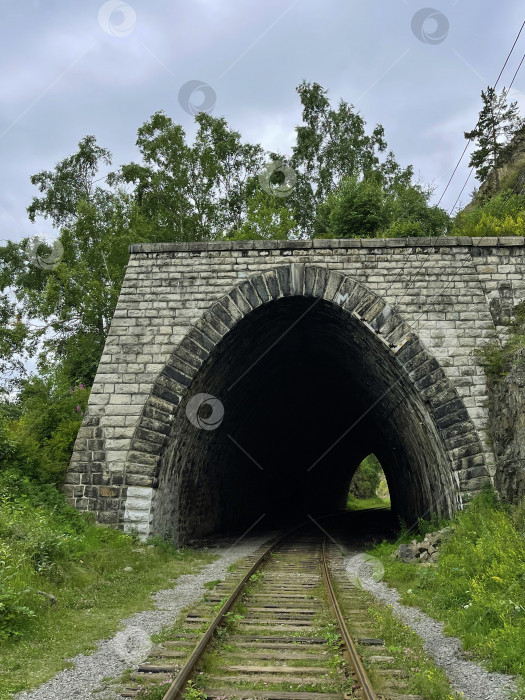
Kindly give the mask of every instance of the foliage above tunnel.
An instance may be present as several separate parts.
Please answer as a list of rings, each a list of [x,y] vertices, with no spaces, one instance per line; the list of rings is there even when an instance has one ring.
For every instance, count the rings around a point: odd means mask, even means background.
[[[56,396],[63,387],[92,386],[125,273],[130,243],[238,239],[293,239],[319,237],[436,236],[446,232],[451,224],[445,211],[429,205],[430,191],[413,180],[412,167],[402,167],[388,148],[382,125],[368,126],[360,113],[344,99],[334,105],[321,85],[304,81],[296,88],[303,111],[289,155],[266,151],[260,143],[248,143],[222,118],[203,113],[196,114],[193,140],[168,114],[156,112],[137,130],[138,159],[112,170],[110,152],[98,144],[94,135],[81,139],[77,152],[31,178],[38,191],[27,209],[32,222],[46,217],[58,232],[54,243],[30,239],[0,247],[0,362],[5,392],[19,391],[27,380],[24,369],[30,359],[37,358],[38,374]],[[31,432],[31,412],[22,396],[17,405]],[[520,215],[501,231],[521,226]],[[475,223],[482,228],[487,223],[485,213]],[[521,211],[520,200],[511,212]],[[41,411],[48,411],[47,401],[42,403]],[[64,414],[62,418],[67,425],[71,416]],[[465,215],[466,228],[473,222]]]
[[[522,236],[525,232],[525,120],[520,116],[517,103],[508,101],[508,91],[504,89],[500,94],[490,87],[481,93],[483,105],[475,129],[465,134],[465,138],[476,143],[469,164],[481,183],[479,189],[473,191],[471,202],[455,216],[451,232],[454,236]]]
[[[445,214],[428,206],[428,192],[412,182],[412,167],[402,168],[388,149],[381,124],[368,131],[364,118],[343,99],[335,107],[319,84],[303,82],[297,89],[303,113],[289,157],[264,150],[260,144],[247,142],[221,118],[201,112],[195,116],[196,134],[191,142],[181,126],[163,112],[154,113],[137,131],[138,160],[111,171],[111,154],[90,135],[80,141],[77,152],[61,160],[53,170],[36,173],[30,180],[39,190],[27,209],[31,221],[48,218],[59,236],[53,246],[26,240],[0,248],[0,311],[6,321],[0,333],[1,359],[5,373],[20,371],[20,355],[33,355],[42,341],[45,351],[40,357],[42,368],[63,366],[70,382],[92,382],[122,282],[130,243],[263,238],[307,238],[315,236],[419,235],[444,232],[447,222]],[[283,191],[282,180],[290,173],[290,187]]]

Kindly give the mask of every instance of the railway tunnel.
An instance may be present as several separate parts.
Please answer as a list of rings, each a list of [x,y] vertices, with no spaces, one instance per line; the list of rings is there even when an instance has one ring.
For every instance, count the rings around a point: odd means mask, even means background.
[[[459,509],[490,482],[500,467],[487,438],[488,390],[484,371],[472,350],[501,335],[496,296],[521,269],[523,244],[509,239],[484,239],[474,246],[470,239],[418,240],[253,241],[146,244],[132,246],[128,269],[63,487],[70,504],[79,509],[93,512],[100,523],[138,532],[142,537],[170,533],[179,544],[212,532],[247,529],[261,517],[269,524],[334,510],[343,505],[354,470],[366,454],[375,453],[384,468],[395,513],[411,524],[417,517]],[[199,400],[202,404],[192,420],[188,419]],[[523,294],[517,286],[513,298],[517,303]],[[424,346],[430,338],[436,350]]]
[[[267,527],[279,527],[344,508],[351,480],[362,459],[372,452],[379,458],[387,478],[394,514],[411,523],[419,516],[450,512],[458,506],[458,486],[431,408],[394,354],[367,326],[338,305],[320,298],[293,296],[270,301],[244,316],[211,351],[209,357],[195,374],[187,393],[176,412],[159,464],[153,531],[173,535],[180,542],[210,533],[245,530],[262,520]]]

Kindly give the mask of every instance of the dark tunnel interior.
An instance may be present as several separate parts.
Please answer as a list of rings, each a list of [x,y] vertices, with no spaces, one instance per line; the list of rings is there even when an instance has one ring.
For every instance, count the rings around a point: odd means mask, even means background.
[[[344,508],[352,476],[363,458],[373,452],[379,459],[387,477],[394,513],[409,522],[429,512],[448,513],[453,509],[455,487],[445,451],[427,407],[388,348],[365,325],[333,303],[311,298],[295,297],[269,302],[242,319],[221,341],[198,372],[174,418],[171,434],[160,464],[155,531],[175,534],[179,542],[217,532],[243,531],[262,518],[268,527],[277,527]],[[224,416],[211,431],[197,427],[187,418],[187,401],[201,393],[215,396],[224,406]],[[212,405],[203,403],[198,416],[213,423]]]

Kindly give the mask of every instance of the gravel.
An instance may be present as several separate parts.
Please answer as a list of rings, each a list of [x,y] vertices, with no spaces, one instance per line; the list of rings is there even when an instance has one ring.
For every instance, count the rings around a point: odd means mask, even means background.
[[[475,700],[507,700],[516,687],[513,677],[503,674],[488,672],[478,664],[464,659],[461,649],[461,643],[457,638],[445,636],[443,632],[443,623],[438,622],[416,608],[399,603],[399,593],[379,580],[381,564],[361,553],[348,556],[344,562],[347,573],[355,583],[356,577],[363,587],[374,595],[379,600],[391,606],[393,613],[416,632],[423,640],[425,650],[446,673],[455,690],[463,693],[466,699]]]
[[[221,558],[204,567],[200,573],[193,575],[181,575],[173,588],[159,591],[153,595],[157,609],[139,612],[122,621],[123,627],[114,637],[101,641],[96,651],[89,656],[79,655],[70,660],[73,664],[72,668],[60,672],[52,679],[33,691],[19,693],[16,700],[62,700],[72,698],[76,700],[112,700],[120,697],[115,690],[107,687],[107,678],[118,678],[127,668],[134,668],[147,657],[152,645],[150,638],[164,627],[174,623],[182,609],[200,599],[205,592],[204,583],[211,580],[224,579],[228,568],[233,562],[254,552],[267,539],[251,537],[231,546],[227,545],[213,550]]]

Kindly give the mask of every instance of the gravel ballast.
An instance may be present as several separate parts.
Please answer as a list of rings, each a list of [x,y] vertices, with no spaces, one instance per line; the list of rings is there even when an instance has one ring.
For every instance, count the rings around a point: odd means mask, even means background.
[[[62,700],[72,698],[76,700],[105,700],[121,697],[114,691],[106,688],[103,679],[118,678],[126,669],[134,668],[147,657],[151,646],[150,636],[159,632],[165,626],[173,624],[183,609],[200,599],[206,591],[204,584],[211,580],[224,579],[229,566],[239,559],[250,555],[263,543],[265,538],[246,538],[230,547],[226,546],[211,550],[219,555],[219,559],[205,566],[199,574],[180,575],[174,588],[159,591],[152,596],[157,607],[153,610],[148,610],[137,613],[122,621],[123,627],[114,637],[101,641],[97,650],[92,655],[79,655],[71,659],[73,668],[59,672],[56,676],[33,691],[24,691],[16,696],[17,700]]]
[[[467,700],[508,700],[516,687],[513,677],[504,674],[489,672],[476,663],[465,659],[461,652],[461,643],[457,638],[445,636],[443,632],[444,625],[430,617],[418,609],[401,603],[398,591],[390,588],[383,581],[376,581],[377,571],[372,561],[365,559],[366,555],[359,553],[345,558],[345,569],[352,581],[359,580],[360,584],[380,601],[392,607],[393,613],[416,632],[423,640],[425,650],[445,672],[455,690],[463,693]]]

